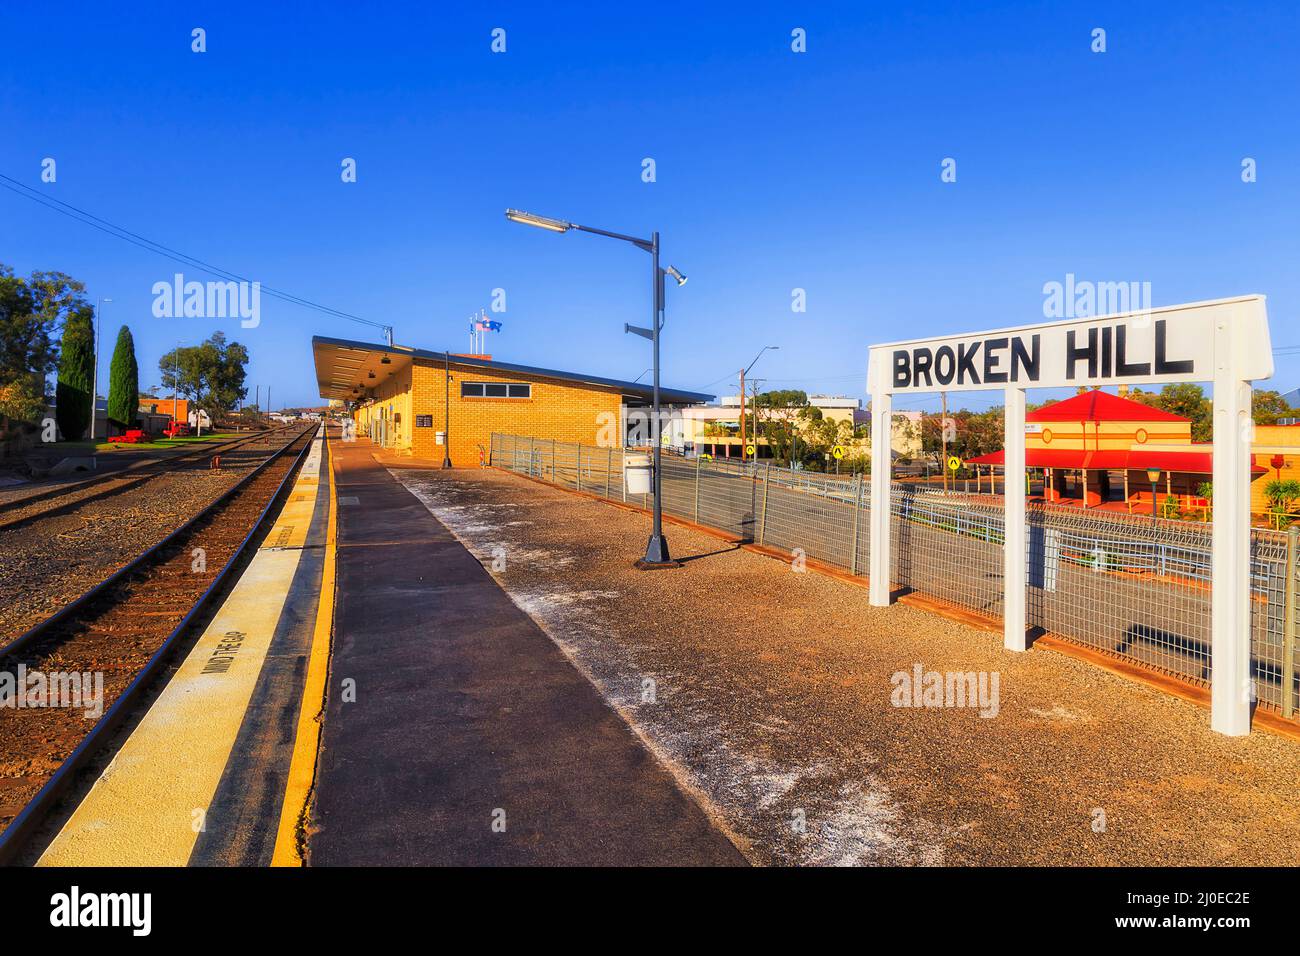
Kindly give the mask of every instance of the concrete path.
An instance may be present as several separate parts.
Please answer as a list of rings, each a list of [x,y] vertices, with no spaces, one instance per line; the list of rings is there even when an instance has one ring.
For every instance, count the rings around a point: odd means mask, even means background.
[[[505,594],[474,556],[376,461],[367,441],[332,444],[339,504],[338,597],[334,648],[309,857],[311,865],[744,865],[743,856],[546,634]]]

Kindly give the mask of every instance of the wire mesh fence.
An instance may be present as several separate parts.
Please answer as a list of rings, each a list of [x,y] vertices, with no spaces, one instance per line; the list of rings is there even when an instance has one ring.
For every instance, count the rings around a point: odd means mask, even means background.
[[[1028,625],[1111,655],[1208,687],[1211,674],[1211,526],[1046,504],[1029,508],[1026,532]],[[715,461],[664,453],[661,457],[664,512],[771,548],[800,553],[853,574],[866,574],[870,548],[870,485],[864,478],[787,470],[767,463]],[[891,493],[891,583],[997,619],[1002,613],[1005,533],[1002,505],[993,497],[894,482]],[[1257,701],[1289,716],[1300,709],[1300,670],[1295,637],[1300,572],[1296,532],[1252,531],[1251,592],[1251,672]],[[613,500],[650,508],[650,493],[628,494],[627,471],[648,456],[642,452],[493,434],[492,465]]]

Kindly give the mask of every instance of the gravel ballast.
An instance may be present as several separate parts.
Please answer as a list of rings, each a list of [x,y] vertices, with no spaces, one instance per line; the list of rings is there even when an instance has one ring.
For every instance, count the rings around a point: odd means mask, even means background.
[[[517,604],[531,614],[759,864],[1292,865],[1300,831],[1295,788],[1300,775],[1300,745],[1269,733],[1231,739],[1210,732],[1207,710],[1048,649],[1007,653],[998,636],[907,605],[872,608],[865,588],[752,553],[700,531],[667,524],[666,533],[681,569],[641,573],[631,565],[644,551],[649,517],[491,469],[444,472],[394,467],[393,473],[482,560]],[[995,707],[893,705],[918,664],[922,672],[973,672],[990,692],[997,676]]]

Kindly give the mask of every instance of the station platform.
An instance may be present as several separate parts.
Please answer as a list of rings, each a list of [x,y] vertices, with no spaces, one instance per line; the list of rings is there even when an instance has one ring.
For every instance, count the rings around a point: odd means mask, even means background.
[[[299,724],[311,659],[320,671],[328,648],[328,617],[320,623],[322,581],[330,581],[330,493],[323,434],[315,440],[272,527],[184,660],[37,861],[39,865],[117,866],[270,865],[281,842],[281,857],[292,859],[293,820],[281,822],[287,806],[305,801],[304,773],[309,776],[315,753],[299,753]]]
[[[329,691],[306,855],[310,865],[745,865],[745,859],[540,627],[509,598],[475,557],[378,461],[368,440],[330,443],[338,499],[338,585]]]

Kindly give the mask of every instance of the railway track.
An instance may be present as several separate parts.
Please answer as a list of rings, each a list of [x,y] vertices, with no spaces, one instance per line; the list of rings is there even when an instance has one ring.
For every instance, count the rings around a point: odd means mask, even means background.
[[[231,572],[281,500],[312,443],[317,425],[301,432],[193,518],[70,603],[0,649],[0,672],[16,676],[21,665],[28,673],[103,674],[103,711],[90,727],[82,709],[59,707],[28,709],[0,708],[0,827],[0,865],[14,862],[59,802],[80,769],[106,745],[162,671],[194,621],[230,577]],[[196,571],[195,548],[204,552],[204,569]]]
[[[137,465],[74,482],[62,484],[25,496],[0,503],[0,530],[17,527],[80,505],[139,487],[156,477],[176,471],[180,467],[216,457],[258,442],[273,440],[293,430],[293,425],[206,444],[168,458],[144,462]]]

